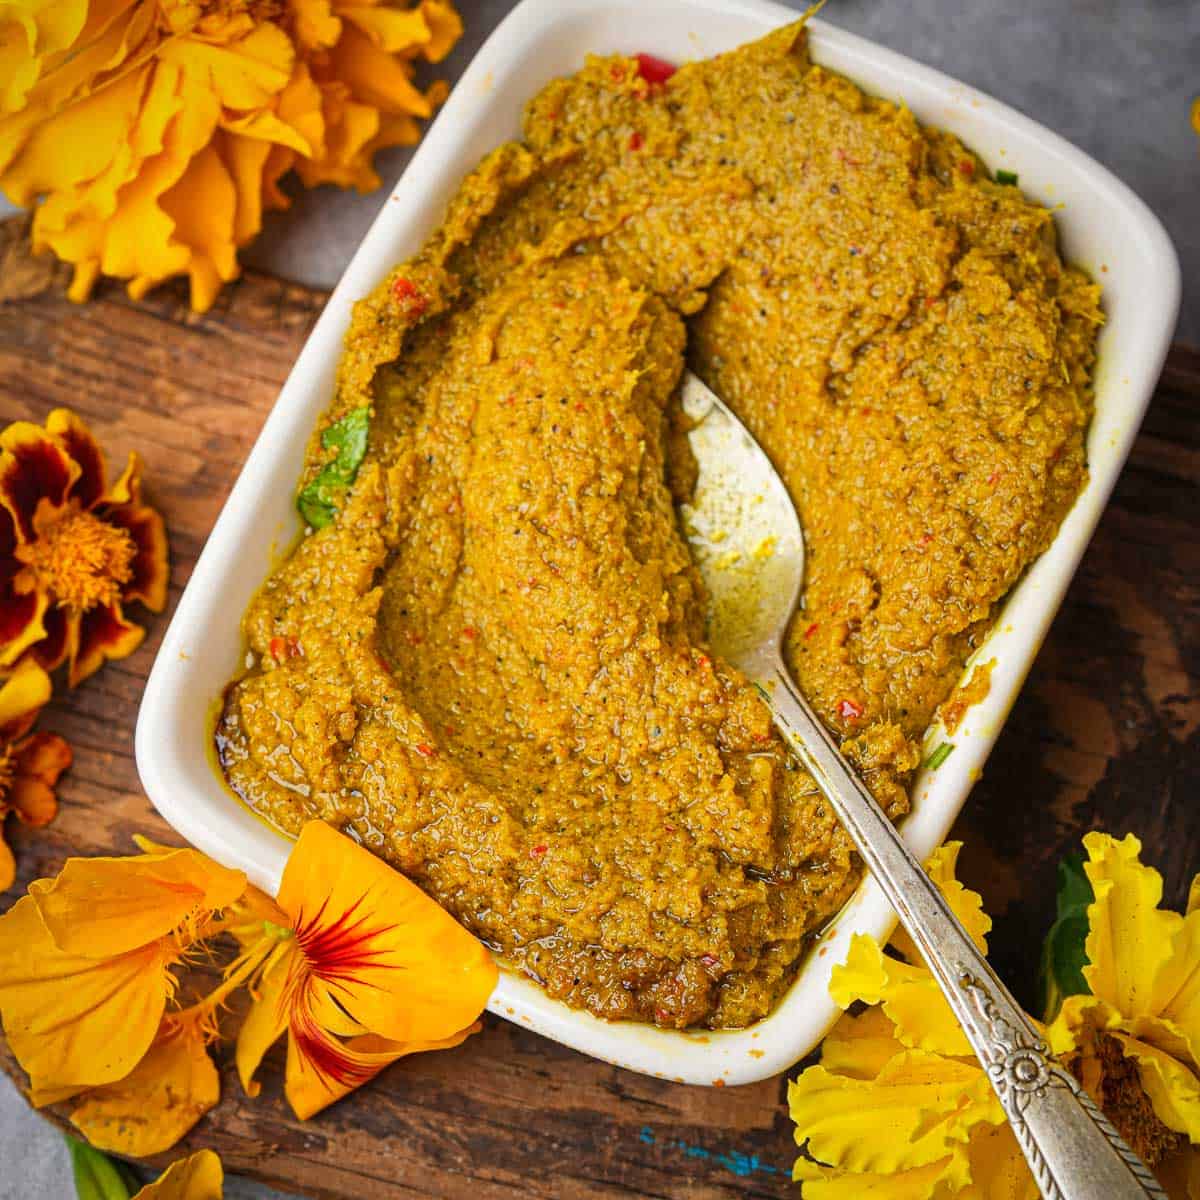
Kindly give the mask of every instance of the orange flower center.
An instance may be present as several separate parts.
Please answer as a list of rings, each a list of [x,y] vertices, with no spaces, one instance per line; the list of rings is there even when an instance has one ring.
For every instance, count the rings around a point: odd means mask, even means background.
[[[84,612],[98,605],[110,606],[119,600],[122,587],[131,580],[136,547],[128,532],[105,522],[91,512],[68,509],[62,516],[41,530],[36,541],[17,548],[16,555],[33,573],[38,588],[51,594],[60,606]]]

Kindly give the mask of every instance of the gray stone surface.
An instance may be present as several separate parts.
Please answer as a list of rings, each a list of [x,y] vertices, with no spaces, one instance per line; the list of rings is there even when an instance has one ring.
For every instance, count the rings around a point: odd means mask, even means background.
[[[1184,307],[1177,336],[1200,345],[1200,143],[1189,124],[1189,103],[1200,91],[1200,4],[1193,0],[1146,0],[1125,6],[1106,0],[912,0],[831,0],[824,14],[831,21],[937,67],[1009,103],[1072,140],[1115,171],[1145,199],[1165,223],[1184,263]],[[323,189],[299,196],[291,212],[270,217],[263,237],[245,256],[247,262],[313,285],[332,286],[373,217],[385,192],[365,197]],[[61,1139],[26,1109],[15,1090],[0,1084],[0,1161],[8,1167],[0,1177],[0,1200],[55,1200],[72,1195]],[[444,68],[452,79],[511,4],[508,0],[460,0],[469,31]],[[230,1200],[266,1200],[279,1194],[245,1183],[230,1183],[226,1193]],[[407,161],[407,151],[394,151],[380,162],[386,182],[396,179]]]

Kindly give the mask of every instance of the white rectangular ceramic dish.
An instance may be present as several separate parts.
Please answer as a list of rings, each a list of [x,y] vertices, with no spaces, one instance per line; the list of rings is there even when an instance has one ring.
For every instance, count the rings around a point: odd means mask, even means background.
[[[154,804],[185,839],[270,892],[276,889],[290,844],[238,805],[215,776],[207,746],[211,707],[242,658],[239,617],[272,564],[273,547],[287,544],[299,528],[293,498],[307,439],[330,394],[351,305],[377,283],[392,264],[418,251],[462,177],[495,145],[518,134],[522,106],[548,79],[577,70],[587,52],[647,52],[674,61],[711,56],[763,35],[798,14],[766,0],[524,0],[501,25],[468,68],[354,257],[304,348],[217,522],[169,627],[146,689],[137,728],[136,751],[141,780]],[[1087,440],[1091,477],[1052,545],[1014,591],[979,657],[996,661],[987,700],[970,710],[944,765],[918,779],[904,835],[920,857],[942,841],[976,779],[1054,615],[1130,448],[1166,353],[1179,305],[1179,267],[1172,247],[1157,219],[1122,183],[1084,154],[1026,117],[941,74],[819,21],[811,22],[813,59],[846,75],[874,94],[905,102],[921,120],[956,133],[992,167],[1019,171],[1022,190],[1056,207],[1065,255],[1101,281],[1108,320],[1101,339],[1095,418]],[[867,882],[807,959],[788,993],[772,1015],[748,1030],[697,1035],[605,1022],[550,999],[531,982],[504,971],[490,1010],[596,1057],[636,1070],[686,1082],[739,1084],[773,1075],[793,1064],[819,1041],[836,1014],[826,992],[831,964],[841,960],[853,932],[887,936],[895,919],[876,887]]]

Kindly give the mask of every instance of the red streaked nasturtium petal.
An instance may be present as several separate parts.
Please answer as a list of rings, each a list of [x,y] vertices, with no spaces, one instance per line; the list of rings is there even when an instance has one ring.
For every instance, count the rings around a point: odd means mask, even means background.
[[[124,1077],[137,1065],[153,1041],[174,983],[169,971],[172,956],[164,943],[154,943],[111,958],[92,958],[59,950],[42,920],[33,897],[26,896],[0,918],[0,1018],[14,1055],[30,1076],[34,1091],[101,1085]]]
[[[126,619],[119,602],[111,606],[99,605],[80,615],[78,625],[78,646],[70,661],[68,680],[71,687],[75,687],[101,667],[107,661],[115,661],[126,657],[138,648],[145,636],[145,629]]]
[[[81,469],[69,457],[63,448],[40,427],[26,421],[16,421],[0,432],[0,502],[14,518],[18,537],[28,542],[35,538],[34,517],[40,502],[44,500],[56,508],[63,505]]]
[[[203,1115],[218,1103],[220,1090],[218,1073],[207,1051],[203,1034],[196,1021],[175,1024],[169,1016],[152,1047],[128,1076],[91,1091],[71,1113],[71,1121],[97,1149],[138,1158],[166,1151],[183,1137]]]
[[[479,1029],[481,1025],[477,1022],[447,1038],[429,1041],[394,1042],[374,1034],[367,1034],[338,1043],[337,1054],[344,1062],[352,1065],[352,1071],[344,1072],[341,1080],[328,1072],[317,1069],[305,1052],[303,1043],[294,1038],[289,1041],[285,1086],[285,1092],[292,1108],[300,1119],[307,1120],[373,1077],[393,1062],[409,1054],[454,1048]]]
[[[236,901],[248,885],[243,872],[224,868],[194,849],[182,849],[156,854],[122,857],[70,858],[56,879],[35,880],[28,889],[50,936],[62,951],[97,958],[124,953],[166,937],[175,930],[195,924]]]
[[[205,1149],[174,1163],[155,1181],[142,1188],[137,1194],[137,1200],[222,1200],[223,1190],[223,1169],[219,1158],[213,1151]]]
[[[453,1036],[476,1020],[495,986],[498,971],[488,950],[418,887],[374,855],[324,823],[315,820],[304,827],[285,868],[277,901],[291,919],[316,992],[324,991],[354,1022],[394,1042],[436,1041]]]
[[[46,432],[58,440],[68,455],[79,467],[78,475],[70,489],[70,497],[78,501],[82,508],[89,509],[104,495],[107,485],[106,470],[102,451],[84,421],[69,409],[59,408],[50,412],[45,424]]]

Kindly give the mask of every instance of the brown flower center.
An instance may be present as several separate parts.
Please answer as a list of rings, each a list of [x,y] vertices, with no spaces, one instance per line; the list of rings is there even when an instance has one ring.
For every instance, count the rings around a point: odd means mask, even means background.
[[[1159,1118],[1143,1088],[1135,1062],[1124,1054],[1120,1043],[1108,1033],[1098,1032],[1095,1041],[1095,1053],[1101,1068],[1099,1095],[1095,1099],[1129,1145],[1149,1167],[1154,1167],[1169,1155],[1182,1148],[1185,1142],[1184,1136],[1167,1127]],[[1073,1065],[1077,1078],[1081,1073],[1077,1060]]]
[[[70,510],[40,531],[36,540],[18,548],[16,555],[34,575],[38,588],[49,593],[60,606],[84,612],[98,605],[110,606],[119,600],[122,588],[131,578],[136,547],[128,532],[105,522],[91,512]]]

